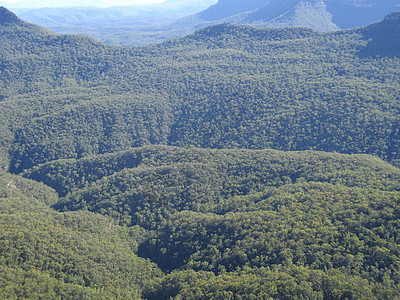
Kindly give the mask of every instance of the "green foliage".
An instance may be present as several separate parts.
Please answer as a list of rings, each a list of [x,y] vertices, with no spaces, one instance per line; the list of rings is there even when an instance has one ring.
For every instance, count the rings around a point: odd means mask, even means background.
[[[45,185],[32,180],[25,179],[19,176],[12,175],[7,173],[0,172],[0,197],[5,201],[10,198],[22,198],[27,201],[31,202],[33,201],[36,203],[43,203],[48,205],[52,205],[59,201],[57,193],[51,188]],[[21,202],[16,202],[14,207],[9,207],[14,209],[17,208],[18,210],[22,209],[25,204],[21,205]],[[3,211],[8,207],[2,207]],[[31,207],[26,211],[29,211],[33,208]]]
[[[138,244],[146,234],[144,230],[137,227],[127,228],[116,226],[112,220],[89,212],[56,213],[43,203],[42,194],[48,193],[49,188],[38,189],[42,186],[36,183],[35,189],[31,188],[34,184],[29,180],[8,175],[1,175],[0,180],[1,191],[0,202],[0,298],[5,299],[122,299],[140,299],[142,289],[151,279],[161,275],[159,269],[153,264],[135,255]]]
[[[140,246],[140,253],[146,253],[163,268],[169,270],[181,267],[191,269],[217,272],[221,270],[234,271],[239,268],[250,267],[271,267],[277,265],[294,265],[321,270],[338,269],[347,274],[361,275],[373,282],[381,282],[384,276],[389,276],[393,280],[398,280],[399,241],[397,237],[398,225],[399,193],[385,193],[377,191],[366,192],[357,188],[315,184],[286,186],[270,197],[263,195],[254,211],[230,213],[224,215],[202,214],[185,211],[172,216],[159,229],[159,233]]]
[[[210,272],[177,271],[163,277],[161,281],[144,295],[149,299],[250,299],[372,299],[388,299],[397,295],[386,291],[376,297],[375,290],[375,285],[371,284],[357,276],[345,276],[339,272],[331,271],[326,272],[311,270],[301,267],[291,266],[271,270],[263,268],[226,273],[217,276]]]
[[[112,47],[81,36],[58,36],[9,16],[11,21],[0,25],[0,135],[1,166],[26,178],[4,172],[0,174],[0,298],[163,299],[392,299],[400,297],[400,206],[400,170],[382,159],[395,163],[400,161],[399,82],[400,59],[395,46],[388,54],[381,51],[380,42],[397,45],[392,36],[380,37],[398,25],[398,15],[393,15],[381,23],[362,29],[324,34],[304,29],[258,29],[245,26],[221,25],[207,28],[185,38],[150,47],[132,49]],[[268,148],[297,151],[264,150]]]
[[[108,46],[82,36],[59,36],[36,28],[16,26],[1,27],[0,95],[2,99],[0,105],[6,116],[0,128],[2,163],[16,173],[48,161],[113,152],[150,144],[162,144],[211,148],[237,148],[295,150],[306,150],[310,149],[346,153],[369,153],[393,162],[399,159],[399,105],[398,101],[400,60],[396,48],[387,56],[373,55],[369,34],[384,36],[397,26],[398,20],[394,17],[379,25],[355,30],[322,34],[302,28],[268,29],[224,24],[205,28],[190,36],[158,45],[131,49]],[[387,40],[396,43],[397,39],[389,34]]]
[[[273,150],[223,150],[189,149],[161,146],[148,146],[127,151],[76,160],[63,160],[47,163],[23,174],[55,187],[67,197],[55,206],[68,210],[86,209],[111,216],[120,222],[143,227],[151,231],[150,235],[139,243],[138,252],[140,256],[149,258],[170,275],[162,278],[144,292],[147,297],[157,299],[203,299],[223,297],[238,299],[276,298],[281,299],[296,298],[302,299],[373,298],[386,299],[399,294],[400,266],[399,214],[400,210],[400,170],[377,158],[366,155],[348,155],[309,151],[297,152],[285,152]]]
[[[110,154],[77,160],[62,160],[48,163],[27,172],[24,176],[43,182],[57,190],[61,196],[68,196],[57,206],[75,210],[83,208],[119,216],[130,224],[130,218],[135,217],[134,224],[142,218],[148,220],[149,216],[141,216],[146,211],[154,215],[183,210],[222,213],[255,209],[254,203],[259,193],[272,193],[273,189],[287,184],[299,182],[324,182],[351,187],[366,187],[389,191],[400,189],[399,183],[400,173],[398,169],[376,158],[364,155],[353,156],[310,151],[302,152],[285,152],[273,150],[220,150],[188,149],[160,146],[148,146],[114,154]]]

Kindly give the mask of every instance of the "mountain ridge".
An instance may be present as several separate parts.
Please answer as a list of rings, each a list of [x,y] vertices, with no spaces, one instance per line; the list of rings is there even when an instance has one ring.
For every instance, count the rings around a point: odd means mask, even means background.
[[[265,21],[269,21],[277,17],[295,6],[306,7],[315,7],[326,8],[329,13],[333,14],[333,18],[335,19],[335,15],[340,12],[334,12],[331,8],[332,5],[340,6],[342,5],[346,10],[349,6],[355,9],[361,9],[365,8],[378,10],[379,14],[382,18],[393,11],[397,5],[400,10],[399,3],[394,0],[389,0],[384,3],[377,3],[366,0],[362,0],[358,3],[354,3],[350,1],[342,0],[311,0],[307,1],[297,0],[286,0],[282,1],[274,0],[263,0],[252,2],[253,6],[250,7],[245,5],[246,1],[238,1],[220,0],[218,3],[203,11],[198,14],[203,19],[209,21],[207,14],[218,9],[221,11],[221,15],[217,18],[211,19],[214,21],[217,19],[223,19],[230,16],[223,15],[229,7],[231,9],[236,9],[236,14],[251,12],[251,14],[255,20],[259,20],[261,18],[265,18]],[[368,20],[351,27],[358,27],[366,25],[373,22],[373,20],[369,19]],[[347,29],[350,27],[342,26],[338,26],[342,29]],[[384,7],[387,9],[375,9],[378,7],[380,8]],[[234,14],[229,15],[233,16]]]
[[[225,24],[207,28],[187,37],[148,47],[125,48],[106,45],[83,36],[47,34],[42,30],[37,36],[34,27],[20,32],[3,26],[1,49],[3,54],[0,90],[3,119],[8,121],[1,124],[3,137],[1,149],[4,166],[17,173],[41,163],[62,158],[76,158],[88,155],[111,152],[148,144],[160,144],[214,148],[274,148],[282,150],[316,150],[374,154],[393,162],[400,158],[398,152],[399,137],[395,128],[400,121],[396,113],[397,81],[399,49],[391,47],[391,65],[384,59],[378,42],[376,48],[368,34],[384,36],[388,43],[397,43],[396,34],[389,34],[398,21],[394,14],[392,23],[377,23],[364,28],[330,33],[323,33],[301,28],[288,28],[274,29]],[[378,134],[371,132],[372,126],[381,128]],[[302,124],[313,124],[317,131]],[[373,57],[371,61],[362,60],[364,56]]]
[[[253,6],[246,6],[246,1],[236,1],[220,0],[217,4],[199,13],[198,16],[205,21],[210,21],[223,20],[234,15],[246,14],[245,18],[238,22],[250,24],[253,22],[275,27],[273,22],[284,16],[287,12],[296,8],[306,10],[310,8],[316,8],[320,9],[326,13],[326,18],[323,22],[332,23],[326,28],[335,29],[347,29],[357,27],[365,26],[384,17],[395,10],[400,10],[399,3],[390,0],[380,4],[372,3],[367,0],[363,0],[358,3],[353,3],[343,0],[312,0],[308,1],[296,0],[286,0],[282,1],[276,0],[261,0],[257,2],[252,2]],[[352,26],[347,25],[342,21],[336,24],[338,18],[341,14],[348,13],[349,8],[353,9],[352,14],[357,15],[356,11],[366,9],[370,12],[373,12],[374,18],[353,18],[349,16],[343,17],[353,19]],[[227,11],[232,11],[236,12],[229,15],[225,15]],[[311,29],[316,25],[310,24]],[[214,17],[209,17],[210,13]],[[235,20],[233,17],[231,20]]]
[[[0,6],[0,24],[3,25],[12,25],[19,24],[17,25],[26,24],[25,22],[24,22],[8,9],[2,6]]]
[[[370,0],[361,0],[357,2],[344,0],[310,0],[306,1],[298,0],[259,0],[255,1],[231,0],[222,0],[198,13],[191,15],[164,19],[159,15],[155,17],[128,17],[118,20],[113,19],[113,15],[124,15],[128,13],[129,9],[109,13],[111,19],[91,20],[94,14],[88,12],[87,22],[73,21],[81,17],[85,18],[85,12],[72,12],[71,15],[53,16],[51,12],[32,12],[33,16],[29,18],[29,12],[21,12],[17,15],[25,18],[29,21],[43,26],[59,33],[74,33],[90,35],[106,43],[124,46],[135,46],[159,43],[172,38],[182,37],[210,25],[227,22],[237,24],[245,24],[263,27],[307,27],[322,31],[333,31],[341,29],[347,29],[364,26],[382,19],[389,13],[400,10],[397,0],[386,0],[382,2],[377,2]],[[160,14],[166,9],[161,9]],[[40,15],[35,17],[35,13]]]
[[[390,47],[391,53],[383,53],[387,45],[398,44],[398,15],[391,15],[383,21],[360,28],[326,33],[304,28],[262,28],[245,25],[220,24],[205,28],[185,37],[150,46],[131,48],[109,46],[85,36],[55,34],[35,25],[0,26],[0,164],[0,282],[0,298],[67,299],[150,299],[395,299],[400,297],[400,168],[400,120],[400,48]]]
[[[381,22],[377,22],[372,24],[368,26],[362,31],[364,36],[369,40],[368,46],[359,52],[362,57],[375,56],[399,57],[400,49],[400,40],[396,37],[400,36],[400,12],[396,12],[389,15],[384,18]]]

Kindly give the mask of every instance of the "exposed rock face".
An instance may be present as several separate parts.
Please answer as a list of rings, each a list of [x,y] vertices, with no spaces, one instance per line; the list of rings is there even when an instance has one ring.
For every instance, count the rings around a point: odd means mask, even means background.
[[[319,9],[323,10],[332,16],[331,20],[325,20],[322,18],[316,18],[314,22],[330,22],[339,28],[344,29],[365,26],[371,23],[382,19],[387,15],[393,12],[400,10],[400,4],[398,0],[387,0],[383,1],[373,0],[256,0],[252,1],[240,0],[220,0],[218,3],[200,13],[199,16],[202,20],[209,21],[215,21],[227,19],[231,21],[233,16],[246,15],[245,19],[240,17],[234,18],[237,20],[246,20],[241,23],[261,22],[266,23],[273,21],[281,16],[286,15],[295,10],[304,9],[302,10]],[[304,12],[304,15],[311,14],[316,14],[312,11]],[[322,26],[314,25],[315,30]],[[295,22],[293,26],[300,25]]]

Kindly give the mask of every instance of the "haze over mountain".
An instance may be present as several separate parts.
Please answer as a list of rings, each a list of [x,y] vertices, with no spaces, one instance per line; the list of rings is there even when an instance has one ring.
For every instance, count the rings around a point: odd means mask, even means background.
[[[78,7],[80,6],[66,7],[24,8],[14,9],[18,16],[28,22],[38,24],[43,26],[68,25],[89,25],[93,22],[104,23],[109,26],[118,22],[122,24],[128,25],[136,23],[135,18],[149,18],[157,16],[159,18],[158,23],[163,21],[163,17],[173,16],[176,18],[180,16],[191,14],[208,7],[216,1],[214,0],[200,0],[188,2],[177,0],[168,0],[164,2],[150,5],[130,6],[98,7],[92,6]]]
[[[107,43],[128,46],[146,44],[164,41],[169,38],[169,34],[162,34],[160,39],[155,32],[162,25],[166,24],[202,10],[215,3],[216,0],[200,0],[194,1],[168,0],[162,3],[152,5],[130,6],[118,6],[105,8],[87,7],[61,7],[24,9],[24,8],[15,9],[16,14],[25,21],[41,25],[49,29],[59,33],[69,33],[89,35]]]
[[[3,26],[1,34],[2,70],[0,93],[5,118],[14,125],[3,124],[10,132],[11,143],[4,146],[11,159],[10,170],[19,171],[50,160],[108,152],[151,143],[175,145],[219,148],[234,147],[257,148],[271,147],[284,150],[298,150],[313,149],[351,153],[373,153],[391,161],[400,159],[397,109],[399,60],[399,14],[394,14],[379,23],[364,28],[347,32],[324,34],[305,29],[284,29],[276,30],[224,24],[207,28],[185,38],[146,48],[126,49],[107,46],[92,39],[81,36],[60,36],[16,19],[11,25]],[[80,135],[75,134],[83,122],[88,124]],[[137,116],[128,115],[124,110],[133,110]],[[64,100],[64,89],[72,96]],[[20,122],[19,114],[28,114]],[[35,93],[40,93],[41,102],[36,98]],[[380,128],[379,134],[370,130]],[[33,102],[26,108],[27,99]],[[99,105],[100,100],[110,105]],[[8,13],[2,14],[12,20]],[[63,101],[70,104],[64,108]],[[67,117],[69,126],[64,124]],[[28,117],[32,112],[35,117]]]
[[[170,0],[161,4],[137,7],[131,7],[100,9],[90,8],[21,10],[17,12],[20,17],[29,22],[41,25],[60,33],[71,33],[88,34],[104,42],[117,45],[130,46],[141,45],[161,42],[172,38],[181,37],[201,28],[214,24],[223,23],[244,24],[267,27],[285,27],[290,26],[311,28],[322,31],[329,31],[364,26],[382,19],[389,13],[400,10],[400,4],[398,0],[387,0],[383,1],[369,0],[354,1],[350,0],[259,0],[251,1],[231,0],[209,1],[185,2],[174,0]],[[183,18],[190,14],[194,15]]]
[[[155,45],[132,48],[112,46],[82,35],[60,35],[36,25],[26,23],[2,6],[0,16],[0,299],[380,299],[400,298],[400,156],[400,13],[393,13],[368,26],[344,31],[320,32],[305,28],[264,28],[233,24],[219,24],[204,28],[188,36]]]
[[[205,24],[216,23],[224,23],[243,24],[267,27],[305,27],[323,31],[352,28],[364,26],[382,19],[388,14],[400,10],[400,2],[396,0],[381,1],[369,0],[354,1],[350,0],[311,0],[307,1],[301,0],[259,0],[255,1],[233,0],[220,0],[216,4],[190,18],[188,23],[193,22],[198,26],[204,22]]]
[[[399,1],[395,0],[375,1],[377,0],[362,0],[358,1],[348,0],[266,0],[251,1],[237,0],[219,0],[218,3],[212,6],[199,14],[200,18],[207,21],[213,21],[225,19],[229,17],[236,16],[244,23],[252,23],[259,22],[266,23],[271,22],[271,26],[275,22],[279,22],[280,19],[293,18],[293,13],[297,10],[304,10],[312,18],[311,11],[319,8],[323,11],[325,11],[332,15],[332,23],[342,29],[364,26],[376,21],[380,20],[389,13],[400,10],[400,5]],[[241,13],[246,15],[240,17]],[[327,23],[331,20],[325,20]]]

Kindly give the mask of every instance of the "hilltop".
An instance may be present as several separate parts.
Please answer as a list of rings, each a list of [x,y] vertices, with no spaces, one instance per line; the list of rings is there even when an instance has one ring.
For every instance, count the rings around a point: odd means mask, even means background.
[[[365,38],[369,39],[369,43],[367,47],[361,51],[361,55],[367,56],[372,55],[384,57],[398,56],[398,53],[400,53],[400,40],[396,37],[400,36],[400,11],[389,15],[385,17],[383,21],[370,25],[363,33]]]
[[[383,56],[371,36],[384,38],[386,43],[397,45],[398,18],[396,14],[383,21],[361,29],[331,33],[320,33],[307,29],[270,29],[226,24],[209,27],[187,37],[151,47],[130,49],[108,46],[85,36],[57,35],[37,27],[21,28],[0,27],[2,42],[0,93],[3,117],[1,146],[3,165],[13,172],[20,172],[41,163],[62,158],[73,158],[122,150],[134,146],[153,144],[215,148],[273,148],[283,150],[316,150],[375,154],[394,163],[399,159],[398,108],[399,47],[391,47],[390,56]]]
[[[8,10],[4,7],[1,6],[0,9],[0,24],[3,26],[14,24],[23,24],[23,21],[15,15],[15,14]]]
[[[75,159],[54,161],[26,172],[24,176],[40,180],[53,187],[64,197],[52,205],[65,213],[52,213],[67,229],[73,225],[74,238],[79,248],[82,237],[86,237],[91,261],[100,255],[97,244],[90,236],[97,233],[106,242],[104,252],[117,251],[103,260],[103,269],[122,285],[117,291],[101,281],[101,274],[96,273],[97,264],[87,270],[89,279],[74,285],[94,294],[99,291],[95,283],[112,297],[125,294],[134,284],[141,284],[134,291],[145,299],[168,299],[175,296],[187,299],[214,298],[223,293],[242,296],[290,298],[303,294],[337,298],[344,293],[349,297],[374,298],[397,297],[400,292],[395,282],[398,275],[398,217],[400,193],[400,170],[379,159],[366,155],[346,155],[311,151],[287,152],[268,150],[230,150],[190,149],[160,146],[149,146],[111,154]],[[113,251],[107,242],[112,236],[117,240],[126,237],[133,247],[125,250],[129,256],[123,260],[123,268],[116,272],[123,244]],[[99,213],[112,218],[116,224],[127,224],[132,231],[129,236],[123,235],[125,229],[118,226],[111,227],[115,236],[107,234],[107,219]],[[89,255],[80,250],[72,260]],[[72,273],[79,279],[81,267]],[[150,259],[158,265],[145,262],[143,258]],[[132,275],[123,275],[134,267]],[[98,213],[89,216],[87,210]],[[65,280],[61,277],[58,284],[62,285]],[[29,240],[22,242],[29,248]],[[164,270],[164,274],[157,270],[157,266]],[[83,227],[79,235],[74,232]],[[30,226],[31,219],[24,227]]]
[[[22,21],[5,9],[0,20],[0,280],[0,298],[161,299],[399,299],[400,227],[400,139],[400,79],[399,13],[365,27],[335,32],[321,32],[305,28],[264,28],[233,24],[218,24],[201,29],[185,37],[146,47],[126,48],[107,45],[83,35],[61,35]]]

